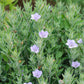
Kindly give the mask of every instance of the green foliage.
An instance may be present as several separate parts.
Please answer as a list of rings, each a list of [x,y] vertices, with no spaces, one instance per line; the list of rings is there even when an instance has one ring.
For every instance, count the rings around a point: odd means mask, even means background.
[[[73,70],[71,73],[70,70],[71,69],[67,69],[65,72],[64,76],[63,74],[64,80],[63,78],[64,84],[75,84],[77,80],[77,76],[76,78],[75,75],[71,75],[73,74]]]
[[[73,84],[77,83],[79,84],[83,84],[84,78],[83,74],[84,64],[84,44],[78,44],[78,46],[77,48],[69,49],[67,45],[66,47],[66,43],[68,39],[73,39],[77,42],[80,38],[83,39],[84,39],[84,20],[83,15],[84,14],[80,13],[81,7],[79,7],[77,3],[72,3],[68,4],[68,5],[59,1],[58,2],[54,7],[52,5],[49,9],[49,3],[47,6],[47,2],[42,0],[36,0],[34,11],[32,11],[31,1],[29,2],[24,3],[24,9],[21,10],[19,7],[16,7],[16,10],[12,10],[8,12],[7,11],[3,11],[2,7],[0,7],[0,80],[2,84],[21,84],[26,83],[31,81],[34,84],[59,84],[59,80],[62,79],[65,84]],[[41,77],[37,79],[38,78],[33,77],[32,72],[36,69],[38,69],[42,71],[42,75]],[[49,34],[47,38],[40,38],[39,36],[39,32],[42,30],[48,31]],[[30,47],[35,44],[39,47],[39,52],[38,54],[32,53]],[[31,15],[36,13],[36,12],[41,15],[41,18],[36,22],[35,20],[31,20]],[[81,65],[78,68],[74,69],[71,65],[72,61],[79,61]]]
[[[14,6],[17,2],[19,0],[0,0],[0,5],[4,6],[2,7],[4,8],[9,5],[10,10],[11,9],[15,9],[15,6]],[[14,3],[13,4],[13,2],[14,2]]]

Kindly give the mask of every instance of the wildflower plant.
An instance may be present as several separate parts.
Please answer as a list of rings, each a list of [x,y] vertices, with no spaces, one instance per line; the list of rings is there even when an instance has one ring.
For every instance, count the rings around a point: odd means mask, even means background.
[[[39,36],[42,38],[47,38],[48,36],[48,32],[46,31],[41,30],[43,31],[39,32]]]
[[[37,13],[31,15],[31,19],[36,20],[34,21],[39,21],[37,20],[41,18],[41,16]]]
[[[29,2],[23,2],[24,4],[24,9],[20,10],[22,9],[20,7],[16,7],[16,9],[17,10],[5,11],[0,7],[0,82],[4,84],[53,84],[61,84],[59,83],[68,84],[83,84],[84,80],[84,74],[83,76],[84,68],[84,41],[84,21],[83,16],[81,12],[81,7],[77,6],[79,5],[74,3],[67,4],[63,3],[60,1],[55,1],[57,2],[55,6],[53,6],[49,4],[44,0],[36,0],[34,10],[32,10],[31,1]]]
[[[74,42],[76,41],[68,39],[66,45],[70,46],[69,47],[69,48],[73,48],[78,47],[78,44]]]
[[[30,47],[32,53],[33,52],[38,53],[39,51],[39,47],[35,45],[34,45]]]
[[[32,72],[33,76],[37,78],[38,78],[42,75],[42,71],[39,71],[37,68],[36,70]]]
[[[80,63],[76,61],[77,62],[72,62],[72,67],[76,68],[80,66]]]

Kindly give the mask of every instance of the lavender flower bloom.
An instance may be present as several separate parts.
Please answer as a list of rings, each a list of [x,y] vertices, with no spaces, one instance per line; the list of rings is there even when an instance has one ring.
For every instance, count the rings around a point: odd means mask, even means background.
[[[82,39],[79,39],[77,42],[80,44],[81,43],[83,43]]]
[[[47,38],[48,36],[48,32],[46,31],[41,30],[41,32],[39,32],[39,36],[42,38]]]
[[[32,84],[30,81],[28,84]]]
[[[24,74],[21,75],[24,76]]]
[[[78,44],[74,42],[76,41],[68,39],[66,45],[70,46],[69,47],[69,48],[73,48],[78,47]]]
[[[23,83],[26,84],[32,84],[32,82],[28,82],[30,83]]]
[[[41,16],[37,13],[31,15],[31,19],[35,19],[33,20],[38,21],[39,18],[40,20]]]
[[[34,45],[30,47],[32,53],[33,52],[38,53],[39,51],[39,47],[35,45]]]
[[[38,78],[42,75],[42,71],[39,71],[37,68],[36,70],[32,72],[34,77]]]
[[[79,67],[80,65],[80,64],[77,60],[76,62],[72,62],[72,65],[71,66],[75,68]]]

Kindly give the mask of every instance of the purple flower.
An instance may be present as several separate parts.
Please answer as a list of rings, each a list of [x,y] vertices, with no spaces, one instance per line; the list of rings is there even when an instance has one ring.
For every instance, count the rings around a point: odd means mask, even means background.
[[[66,45],[68,45],[69,48],[73,48],[78,47],[78,44],[74,42],[76,41],[68,39]]]
[[[80,64],[77,60],[76,62],[72,62],[72,65],[71,66],[75,68],[79,67],[80,65]]]
[[[37,13],[31,15],[31,19],[36,20],[34,21],[39,21],[37,20],[41,18],[41,16]]]
[[[21,71],[24,72],[24,70]]]
[[[47,38],[48,36],[48,32],[46,31],[41,30],[41,32],[39,32],[39,36],[42,38]]]
[[[38,78],[42,75],[42,71],[39,71],[37,68],[36,70],[32,72],[34,77]]]
[[[30,83],[23,83],[26,84],[32,84],[32,82],[28,82]]]
[[[77,42],[80,44],[81,43],[83,43],[82,39],[79,39]]]
[[[24,74],[21,75],[24,76]]]
[[[35,45],[34,45],[30,47],[32,53],[33,52],[38,53],[39,51],[39,47]]]

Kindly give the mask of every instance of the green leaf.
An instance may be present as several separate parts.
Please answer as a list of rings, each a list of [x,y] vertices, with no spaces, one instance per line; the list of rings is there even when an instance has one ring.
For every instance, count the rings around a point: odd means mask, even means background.
[[[3,57],[4,61],[8,62],[8,57],[6,55],[2,54],[0,55]]]
[[[56,57],[59,58],[63,55],[63,52],[59,51],[56,53]]]
[[[4,4],[4,6],[8,5],[15,1],[16,0],[1,0],[0,3]]]

